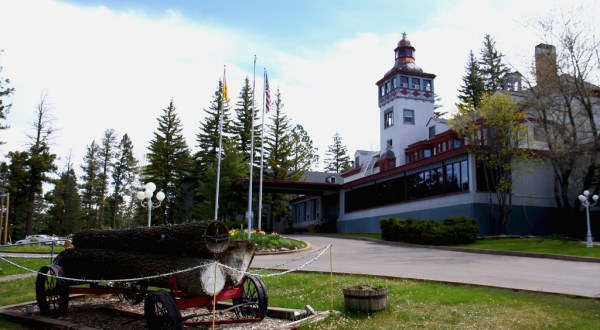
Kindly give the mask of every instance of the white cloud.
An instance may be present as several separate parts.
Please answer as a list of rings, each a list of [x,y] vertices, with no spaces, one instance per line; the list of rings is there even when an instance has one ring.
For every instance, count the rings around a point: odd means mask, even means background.
[[[286,112],[294,124],[304,125],[323,157],[334,133],[339,132],[351,155],[358,149],[379,149],[379,130],[376,82],[395,64],[393,51],[404,30],[416,49],[416,62],[427,72],[436,74],[436,89],[446,110],[453,110],[469,50],[478,53],[486,32],[494,37],[498,47],[523,74],[533,54],[533,47],[541,41],[523,23],[531,17],[544,15],[549,5],[544,1],[467,1],[437,4],[445,7],[418,29],[413,30],[400,19],[395,33],[363,33],[357,31],[323,49],[316,49],[299,41],[295,47],[281,49],[270,40],[242,31],[191,20],[182,13],[168,11],[159,16],[133,11],[116,12],[104,7],[82,7],[45,0],[35,1],[35,11],[28,0],[0,4],[0,30],[7,31],[0,39],[0,48],[5,50],[0,62],[4,67],[3,76],[11,78],[16,91],[12,99],[13,107],[8,121],[12,128],[2,133],[2,140],[10,142],[0,148],[1,154],[22,147],[41,92],[48,91],[57,127],[63,128],[56,135],[54,150],[63,159],[71,149],[75,165],[80,164],[87,145],[94,139],[99,140],[106,129],[114,128],[118,134],[129,133],[141,161],[157,124],[156,119],[173,98],[189,144],[193,149],[199,124],[223,74],[223,65],[227,63],[227,83],[234,104],[245,76],[252,78],[253,58],[257,54],[256,106],[262,107],[262,67],[269,71],[272,94],[280,87]],[[557,1],[560,6],[567,2]]]

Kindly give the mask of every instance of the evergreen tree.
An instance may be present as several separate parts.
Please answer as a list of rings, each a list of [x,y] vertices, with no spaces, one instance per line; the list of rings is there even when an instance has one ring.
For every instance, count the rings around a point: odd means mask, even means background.
[[[347,149],[345,145],[343,145],[342,140],[339,134],[335,132],[333,139],[333,143],[329,145],[326,154],[327,158],[325,160],[325,170],[336,173],[341,173],[349,169],[351,166],[350,158],[347,154]]]
[[[6,120],[8,114],[10,110],[11,105],[10,103],[6,104],[3,103],[3,99],[8,97],[14,92],[14,88],[10,87],[10,80],[6,78],[3,78],[0,76],[0,120]],[[0,130],[4,130],[10,127],[9,126],[0,124]],[[3,68],[0,65],[0,75]],[[6,142],[0,141],[0,144],[4,144]],[[4,52],[0,49],[0,53]]]
[[[462,79],[463,83],[460,88],[458,97],[460,102],[456,106],[468,109],[474,109],[478,108],[482,100],[485,88],[481,70],[477,59],[472,51],[470,51],[466,67],[465,66],[466,72]]]
[[[244,162],[242,153],[238,150],[236,145],[230,140],[226,140],[223,144],[223,152],[220,171],[218,220],[227,222],[230,227],[236,226],[232,223],[235,221],[239,211],[245,208],[246,201],[240,191],[234,188],[235,182],[247,172],[247,166]],[[206,197],[204,200],[198,203],[196,207],[198,216],[202,219],[213,219],[216,193],[216,180],[208,180],[198,188],[199,193]],[[208,177],[216,178],[217,174],[217,164],[215,161],[206,173]]]
[[[76,232],[81,229],[81,204],[77,184],[77,180],[73,165],[69,159],[67,164],[67,168],[63,171],[58,179],[54,181],[54,188],[46,194],[45,198],[50,206],[48,210],[49,231],[54,234],[61,235],[65,235]]]
[[[30,142],[28,165],[29,182],[27,188],[28,209],[25,228],[25,235],[31,235],[34,223],[34,218],[36,215],[36,197],[42,194],[42,184],[50,181],[47,174],[56,170],[54,163],[57,155],[50,153],[49,139],[54,130],[51,125],[52,121],[49,112],[49,108],[46,103],[46,97],[43,95],[37,107],[36,117],[32,125],[35,134],[29,136]]]
[[[288,117],[282,112],[284,105],[281,99],[281,92],[277,90],[273,104],[275,109],[271,124],[266,125],[269,129],[265,141],[266,163],[271,171],[267,176],[276,180],[298,180],[302,174],[302,170],[297,170],[293,168],[296,161],[293,154],[293,141],[291,128]]]
[[[183,188],[182,184],[185,176],[189,174],[189,169],[191,162],[189,150],[182,134],[182,129],[180,121],[175,111],[176,109],[171,99],[169,106],[163,110],[163,115],[158,118],[158,131],[154,133],[154,137],[150,143],[147,156],[148,163],[143,172],[143,177],[146,182],[154,182],[159,190],[163,191],[166,197],[162,207],[158,208],[152,212],[153,218],[153,223],[157,225],[179,223],[183,222],[186,217],[184,210],[184,203],[187,193]]]
[[[100,167],[98,154],[100,148],[96,142],[94,140],[87,148],[81,168],[83,172],[82,178],[82,183],[80,187],[81,193],[82,212],[86,222],[86,228],[88,229],[97,228],[96,217],[97,219],[97,204],[96,202],[99,183],[98,176]]]
[[[313,141],[301,125],[298,124],[293,128],[291,133],[293,158],[292,171],[301,172],[312,170],[318,165],[319,161],[318,148],[314,147]]]
[[[266,163],[270,171],[265,174],[265,176],[276,180],[299,180],[303,173],[302,169],[297,170],[293,168],[297,160],[294,157],[294,143],[292,133],[292,128],[287,117],[282,111],[284,106],[281,98],[281,94],[278,88],[273,103],[275,111],[272,117],[272,123],[268,125],[269,133],[266,137],[265,146],[265,150],[267,154]],[[282,218],[289,217],[290,212],[289,205],[289,195],[277,194],[270,194],[271,217],[265,222],[261,221],[265,226],[267,230],[272,230],[274,218]]]
[[[111,220],[112,228],[119,228],[118,218],[121,213],[120,210],[125,203],[124,196],[128,196],[132,194],[131,186],[135,179],[137,164],[138,162],[134,156],[133,145],[127,134],[124,134],[117,148],[115,156],[116,160],[112,165],[112,178],[113,192],[111,200]]]
[[[110,171],[114,157],[117,137],[113,129],[109,129],[104,132],[98,154],[100,167],[100,171],[98,177],[98,183],[97,201],[99,213],[98,216],[98,222],[105,226],[109,226],[111,222],[107,219],[111,213],[106,211],[107,204],[105,200],[108,193]]]
[[[495,42],[489,34],[486,34],[484,38],[484,46],[480,52],[481,58],[480,62],[481,74],[484,80],[485,91],[492,93],[503,88],[503,83],[502,78],[509,70],[507,66],[503,62],[503,55],[499,52],[497,50],[495,46]]]
[[[235,139],[238,141],[238,149],[243,153],[246,164],[250,163],[251,155],[250,153],[252,141],[252,133],[254,129],[254,148],[253,150],[254,156],[256,155],[256,150],[260,150],[260,142],[258,138],[261,133],[261,129],[260,125],[254,125],[258,111],[254,108],[253,101],[253,92],[250,85],[248,76],[246,77],[235,108],[236,118],[233,122],[233,131]],[[255,163],[258,157],[254,157],[253,157]]]
[[[29,155],[28,151],[10,151],[7,156],[9,163],[4,163],[2,167],[4,169],[6,179],[8,190],[10,194],[10,201],[9,216],[12,226],[8,228],[13,242],[19,239],[25,238],[25,227],[29,205],[26,192],[28,187],[29,181],[28,165]]]
[[[231,126],[231,122],[228,108],[223,98],[222,89],[222,82],[219,82],[218,90],[215,91],[209,108],[205,110],[205,121],[200,126],[200,132],[196,135],[199,151],[195,154],[195,158],[198,164],[196,173],[200,175],[213,165],[217,158],[217,152],[219,145],[219,128],[221,111],[223,111],[223,139],[229,138],[233,133]]]

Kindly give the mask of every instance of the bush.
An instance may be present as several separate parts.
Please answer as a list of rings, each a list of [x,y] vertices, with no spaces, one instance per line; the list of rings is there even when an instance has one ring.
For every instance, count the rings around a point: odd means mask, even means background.
[[[479,230],[474,219],[464,216],[451,217],[439,222],[431,220],[426,220],[391,218],[384,218],[380,219],[381,233],[383,240],[398,241],[416,244],[441,245],[464,244],[473,242],[476,240]]]

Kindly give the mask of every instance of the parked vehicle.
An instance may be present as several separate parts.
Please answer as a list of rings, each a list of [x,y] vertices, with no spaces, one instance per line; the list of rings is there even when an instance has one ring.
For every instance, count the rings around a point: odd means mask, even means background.
[[[17,241],[15,244],[18,245],[25,245],[37,243],[47,245],[51,245],[54,240],[55,244],[59,244],[58,238],[54,236],[52,236],[41,234],[37,234],[39,235],[31,235],[26,237],[25,239]]]

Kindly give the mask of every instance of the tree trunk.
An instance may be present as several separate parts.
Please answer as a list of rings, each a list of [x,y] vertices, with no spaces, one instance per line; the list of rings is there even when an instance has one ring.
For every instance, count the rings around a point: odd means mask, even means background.
[[[224,286],[226,281],[225,270],[213,260],[200,258],[186,257],[175,257],[170,256],[97,249],[69,249],[62,252],[57,259],[57,264],[63,267],[65,277],[81,279],[106,281],[113,280],[144,278],[150,276],[165,274],[164,276],[147,280],[149,285],[170,288],[173,277],[170,273],[203,265],[207,265],[190,271],[176,274],[177,286],[179,290],[205,295],[219,294]]]
[[[227,249],[229,239],[227,227],[219,222],[205,221],[203,222],[195,222],[179,225],[167,226],[143,227],[119,230],[91,230],[81,231],[73,236],[73,245],[78,249],[107,249],[126,252],[133,252],[166,255],[197,257],[211,259],[215,253],[219,253]]]

